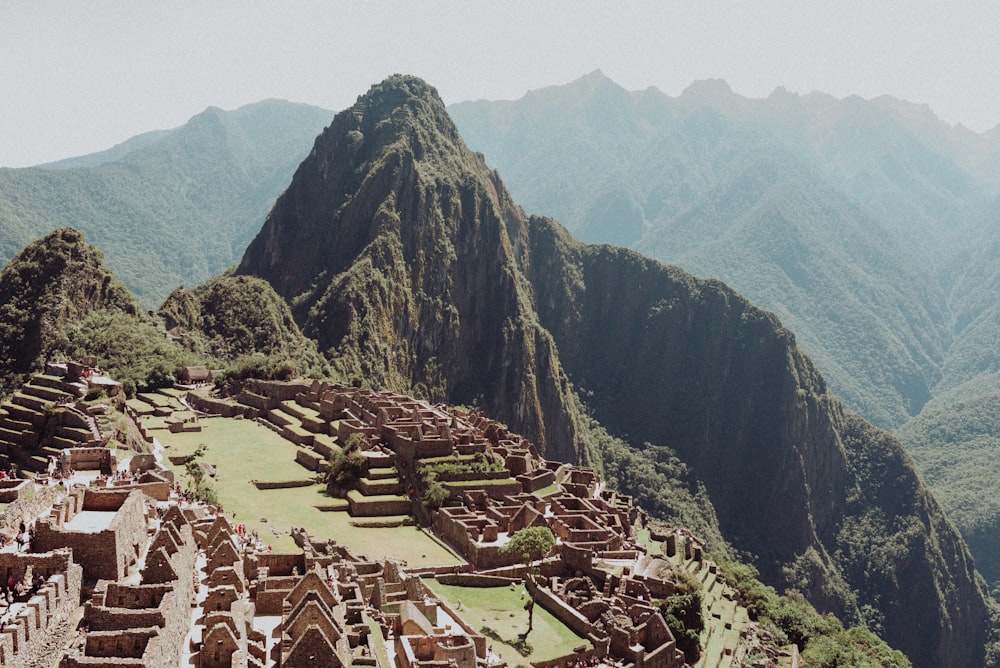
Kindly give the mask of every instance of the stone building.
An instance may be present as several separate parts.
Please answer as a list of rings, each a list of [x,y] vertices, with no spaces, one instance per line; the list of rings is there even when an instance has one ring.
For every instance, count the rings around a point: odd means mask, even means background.
[[[42,552],[68,547],[73,551],[73,559],[83,567],[85,581],[93,583],[100,579],[115,581],[122,579],[145,552],[147,539],[147,512],[143,494],[137,490],[100,490],[78,487],[55,505],[47,518],[38,520],[31,551]]]
[[[149,668],[165,668],[179,665],[183,654],[184,640],[190,627],[191,602],[194,596],[197,548],[190,522],[179,512],[164,518],[150,545],[137,584],[126,584],[119,579],[98,581],[90,598],[85,605],[81,628],[85,629],[61,661],[60,668],[119,668],[123,666],[143,666]]]

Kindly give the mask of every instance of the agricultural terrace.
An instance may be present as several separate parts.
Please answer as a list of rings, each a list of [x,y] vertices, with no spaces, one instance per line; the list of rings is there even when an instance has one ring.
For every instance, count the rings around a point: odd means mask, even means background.
[[[534,662],[552,659],[572,653],[578,647],[592,648],[592,644],[587,640],[578,636],[569,628],[538,604],[533,607],[533,630],[524,638],[525,644],[519,643],[519,636],[528,630],[528,614],[524,607],[529,598],[522,583],[512,587],[493,587],[483,588],[446,585],[431,579],[424,579],[425,584],[437,595],[457,611],[468,624],[487,635],[495,653],[510,666],[523,665]]]
[[[411,568],[462,563],[463,559],[415,526],[361,527],[352,525],[360,518],[352,518],[345,512],[323,512],[316,507],[335,507],[343,501],[326,496],[322,484],[280,489],[260,490],[248,481],[255,480],[274,482],[312,479],[316,475],[293,460],[299,447],[255,421],[215,417],[198,420],[202,431],[171,433],[154,422],[148,422],[152,433],[164,446],[164,456],[182,486],[185,480],[184,465],[176,462],[193,453],[203,444],[208,448],[201,461],[214,467],[217,472],[213,481],[219,500],[229,517],[257,531],[262,540],[276,551],[298,551],[289,533],[292,526],[304,527],[315,540],[331,538],[355,552],[374,559],[391,558],[405,561]],[[404,518],[378,518],[386,523],[401,522]]]

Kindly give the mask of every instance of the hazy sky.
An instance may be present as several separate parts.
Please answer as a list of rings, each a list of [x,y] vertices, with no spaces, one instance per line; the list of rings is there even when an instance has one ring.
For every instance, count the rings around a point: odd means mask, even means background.
[[[941,118],[982,132],[1000,123],[1000,0],[853,2],[798,0],[599,2],[493,1],[243,2],[0,0],[0,166],[23,166],[101,150],[141,132],[178,126],[209,105],[230,109],[271,96],[338,110],[347,107],[373,83],[395,72],[419,75],[436,87],[447,104],[470,99],[514,99],[535,88],[566,83],[598,68],[630,91],[653,86],[675,96],[694,80],[722,77],[740,94],[763,98],[780,84],[799,94],[821,89],[838,97],[891,95],[930,106]]]

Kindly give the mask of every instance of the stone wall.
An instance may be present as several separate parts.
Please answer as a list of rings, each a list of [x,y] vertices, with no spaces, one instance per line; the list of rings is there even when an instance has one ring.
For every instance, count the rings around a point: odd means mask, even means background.
[[[252,393],[266,397],[279,403],[283,401],[294,400],[297,395],[308,391],[311,385],[311,381],[277,381],[253,379],[249,379],[246,385],[247,389]],[[277,406],[269,406],[269,408],[273,408]]]
[[[349,512],[350,516],[367,517],[401,515],[409,514],[413,508],[409,498],[399,498],[365,497],[356,490],[351,490],[347,496],[349,504]]]
[[[124,577],[130,565],[136,561],[139,549],[144,549],[146,538],[146,519],[144,497],[139,490],[117,490],[97,491],[88,489],[83,497],[82,510],[92,511],[115,512],[115,516],[106,529],[95,531],[77,531],[65,529],[62,521],[71,519],[72,515],[58,505],[53,510],[54,517],[37,521],[32,550],[42,552],[69,546],[73,551],[73,559],[83,567],[85,580],[91,582],[101,579],[116,581]],[[76,501],[71,496],[65,502]]]
[[[32,480],[26,479],[9,478],[0,480],[0,503],[11,503],[29,495],[33,495],[35,491],[35,485]]]
[[[583,638],[587,637],[594,633],[593,625],[582,615],[549,590],[536,584],[533,579],[529,578],[525,581],[526,588],[533,599],[554,616]]]
[[[452,573],[438,575],[435,579],[439,582],[446,585],[451,585],[483,588],[504,587],[521,580],[518,578],[506,577],[473,573]]]
[[[226,400],[218,399],[195,393],[189,393],[186,398],[189,405],[202,412],[229,418],[240,416],[249,419],[255,418],[259,415],[260,411],[252,406],[236,403]]]
[[[135,453],[129,461],[128,468],[129,472],[137,474],[152,470],[158,470],[158,465],[157,460],[155,455],[151,453]]]
[[[30,554],[0,553],[0,572],[11,575],[20,580],[28,570],[48,576],[45,583],[27,602],[27,606],[13,619],[7,621],[0,632],[0,665],[5,666],[39,665],[45,656],[49,654],[52,646],[58,646],[67,639],[71,631],[70,618],[80,601],[82,578],[82,569],[71,561],[70,550],[58,550],[44,554]]]
[[[102,447],[75,447],[63,449],[61,453],[61,463],[64,471],[70,468],[77,470],[99,470],[106,473],[114,471],[116,458],[114,452],[108,448]]]
[[[553,484],[555,480],[553,472],[547,469],[538,469],[534,471],[516,476],[516,478],[521,484],[524,491],[530,493],[546,487]]]
[[[512,480],[506,483],[499,481],[489,481],[493,484],[488,484],[476,485],[477,481],[461,482],[446,482],[442,483],[444,487],[450,490],[453,498],[459,498],[462,492],[473,490],[483,490],[491,499],[500,500],[506,496],[520,494],[522,491],[521,485],[517,480]]]
[[[56,502],[60,496],[64,494],[65,490],[57,486],[34,485],[35,493],[29,497],[23,497],[9,504],[0,514],[0,532],[9,538],[13,537],[18,531],[20,523],[23,519],[37,517]]]
[[[316,484],[315,479],[301,479],[299,480],[273,481],[266,481],[254,480],[250,482],[259,490],[284,489],[310,486]]]
[[[83,624],[89,631],[86,646],[72,651],[63,659],[62,667],[114,668],[136,665],[151,667],[179,665],[183,655],[185,637],[189,629],[195,583],[192,577],[197,555],[195,542],[190,525],[182,524],[174,534],[180,538],[173,553],[168,558],[173,570],[178,574],[177,580],[149,583],[149,567],[142,573],[143,584],[131,585],[100,581],[85,608]],[[118,642],[118,638],[128,638],[126,645]],[[158,555],[163,555],[167,552],[161,548]]]

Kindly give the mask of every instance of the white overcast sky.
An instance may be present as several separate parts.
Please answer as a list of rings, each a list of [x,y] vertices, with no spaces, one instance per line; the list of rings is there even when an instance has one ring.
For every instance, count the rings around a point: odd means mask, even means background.
[[[1000,124],[1000,0],[910,1],[708,0],[621,2],[491,1],[325,2],[203,1],[0,0],[0,166],[24,166],[101,150],[143,131],[175,127],[210,105],[230,109],[271,96],[341,110],[376,82],[395,72],[419,75],[437,88],[446,103],[475,99],[516,99],[529,90],[566,83],[597,68],[631,91],[652,86],[676,96],[694,80],[720,78],[745,97],[764,97],[779,85],[802,94],[818,89],[841,98],[855,93],[867,98],[885,94],[928,105],[943,119],[981,132]]]

